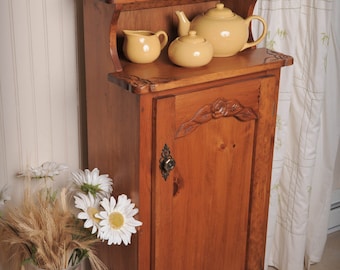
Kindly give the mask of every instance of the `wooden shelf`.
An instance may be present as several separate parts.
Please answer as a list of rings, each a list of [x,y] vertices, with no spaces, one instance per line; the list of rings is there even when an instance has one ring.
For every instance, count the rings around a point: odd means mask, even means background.
[[[125,22],[120,20],[120,16],[122,12],[136,11],[137,10],[158,9],[156,13],[151,15],[159,25],[168,25],[167,30],[171,27],[169,25],[173,21],[166,21],[172,16],[166,13],[170,6],[184,6],[188,5],[193,6],[209,7],[213,7],[217,2],[221,2],[237,14],[245,18],[252,15],[256,0],[232,1],[223,0],[225,1],[202,0],[157,0],[150,1],[144,0],[137,1],[125,0],[106,0],[105,3],[113,5],[113,11],[110,28],[110,52],[115,72],[122,71],[122,64],[118,53],[119,49],[117,40],[120,27],[118,25],[125,25]],[[196,8],[197,12],[196,15],[207,10],[207,8],[199,9]],[[249,30],[249,39],[252,40],[251,30]],[[144,29],[144,25],[140,24],[138,29]],[[170,37],[173,37],[173,33],[167,31]],[[163,7],[164,9],[160,11]]]
[[[197,4],[205,2],[216,2],[213,0],[171,0],[173,1],[165,0],[155,0],[151,1],[149,0],[141,0],[137,1],[129,0],[106,0],[105,2],[108,4],[123,5],[121,10],[124,11],[147,9],[165,7],[180,5],[191,4]]]
[[[201,84],[217,80],[233,78],[241,75],[245,75],[286,66],[292,64],[293,59],[289,56],[263,48],[259,49],[249,49],[231,57],[214,58],[208,65],[197,68],[185,68],[176,66],[170,62],[165,53],[155,62],[148,64],[134,64],[126,61],[122,61],[123,71],[110,73],[108,77],[110,81],[134,93],[140,94],[167,90],[179,87],[183,87],[195,84]]]

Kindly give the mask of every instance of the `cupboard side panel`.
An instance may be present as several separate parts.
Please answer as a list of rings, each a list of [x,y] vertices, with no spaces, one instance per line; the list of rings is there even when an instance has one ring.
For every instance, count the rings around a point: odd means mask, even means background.
[[[261,80],[261,84],[259,100],[259,117],[256,126],[253,165],[251,193],[250,207],[249,234],[247,252],[247,270],[264,269],[264,263],[266,236],[270,190],[272,162],[274,143],[278,88],[278,82],[279,74],[273,72],[276,76],[265,77]]]
[[[98,105],[102,109],[97,111],[98,120],[97,118],[95,127],[89,125],[89,129],[94,128],[92,136],[89,137],[89,168],[99,168],[101,173],[108,173],[113,180],[113,195],[116,199],[122,193],[126,194],[136,205],[140,211],[136,218],[143,222],[142,228],[148,224],[146,216],[150,212],[143,207],[139,191],[139,111],[139,101],[137,96],[118,88],[110,88],[105,97],[105,103]],[[120,270],[129,269],[133,270],[137,269],[138,258],[137,254],[138,250],[140,233],[132,234],[131,244],[127,246],[123,244],[119,246],[113,245],[108,247],[107,242],[98,244],[98,255],[103,261],[109,269],[115,269]],[[104,109],[105,115],[99,112]],[[98,95],[103,94],[99,90]]]
[[[138,196],[138,167],[134,166],[138,161],[138,124],[134,118],[128,119],[133,115],[138,115],[138,110],[135,110],[137,101],[129,96],[107,80],[107,75],[113,68],[110,55],[109,38],[110,23],[114,7],[97,0],[83,0],[84,26],[85,65],[86,79],[86,100],[87,122],[88,152],[88,168],[98,167],[102,173],[108,173],[114,181],[114,195],[125,193],[139,206]],[[105,243],[98,244],[97,254],[110,269],[137,269],[137,251],[138,239],[134,234],[131,246],[109,246]],[[133,143],[127,143],[128,139]],[[131,122],[128,127],[127,122]]]

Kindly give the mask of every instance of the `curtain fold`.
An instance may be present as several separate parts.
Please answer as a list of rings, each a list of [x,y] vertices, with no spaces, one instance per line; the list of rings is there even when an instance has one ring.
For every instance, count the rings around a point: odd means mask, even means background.
[[[327,70],[325,78],[325,93],[322,112],[320,122],[320,133],[317,148],[316,164],[312,180],[312,186],[308,224],[305,263],[308,269],[310,264],[316,263],[320,261],[322,256],[324,247],[327,239],[327,233],[330,209],[332,189],[333,183],[338,183],[340,179],[334,179],[334,175],[337,159],[337,153],[339,152],[340,130],[340,122],[338,118],[340,114],[340,80],[339,76],[340,72],[340,30],[338,24],[340,13],[340,1],[334,1],[333,12],[331,19],[328,54],[327,61]]]
[[[333,132],[332,124],[336,123],[336,116],[324,109],[329,108],[325,101],[334,100],[330,85],[325,84],[330,81],[327,70],[331,68],[328,64],[329,51],[335,49],[329,45],[332,40],[331,21],[335,1],[311,0],[258,0],[253,13],[264,17],[268,24],[268,30],[267,39],[264,45],[268,48],[294,56],[294,65],[283,69],[281,77],[272,181],[269,216],[266,257],[266,265],[272,265],[281,270],[297,270],[308,269],[310,264],[319,260],[327,232],[324,225],[328,222],[330,195],[333,178],[327,173],[334,168],[336,148],[330,155],[329,149],[337,147],[338,141],[338,136],[328,136],[329,132]],[[254,29],[255,34],[261,32],[255,24]]]

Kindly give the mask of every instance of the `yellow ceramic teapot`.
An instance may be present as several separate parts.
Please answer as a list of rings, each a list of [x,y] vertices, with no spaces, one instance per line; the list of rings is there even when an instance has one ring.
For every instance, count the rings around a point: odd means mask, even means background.
[[[207,39],[212,44],[214,51],[213,57],[225,57],[234,55],[240,51],[258,44],[263,40],[267,32],[267,25],[265,21],[262,17],[255,15],[250,16],[245,19],[234,13],[229,8],[225,8],[223,3],[218,3],[215,8],[211,8],[206,13],[196,16],[190,23],[183,11],[176,11],[176,14],[179,20],[178,32],[179,36],[187,35],[190,30],[194,30],[199,35]],[[263,27],[262,33],[258,39],[252,42],[248,42],[249,32],[249,26],[252,19],[257,19],[262,23]]]

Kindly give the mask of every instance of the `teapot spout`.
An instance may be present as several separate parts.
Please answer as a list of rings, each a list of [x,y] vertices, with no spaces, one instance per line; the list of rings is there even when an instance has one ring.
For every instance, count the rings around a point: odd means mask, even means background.
[[[177,11],[175,12],[178,18],[179,23],[178,26],[178,35],[180,36],[184,36],[188,35],[188,34],[190,27],[190,22],[183,11]]]

